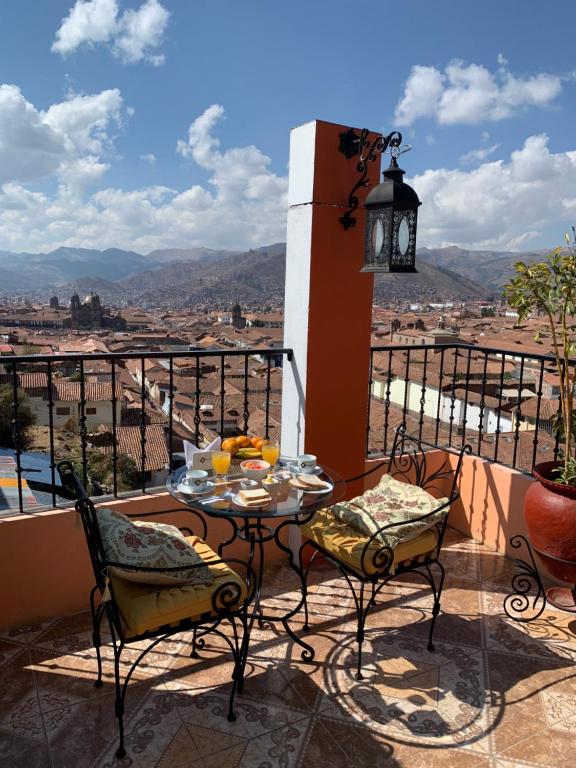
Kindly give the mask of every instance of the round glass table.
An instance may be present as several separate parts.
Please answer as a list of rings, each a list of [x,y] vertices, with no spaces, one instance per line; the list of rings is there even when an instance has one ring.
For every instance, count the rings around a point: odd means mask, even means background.
[[[221,557],[223,550],[238,538],[247,542],[249,546],[249,560],[253,565],[255,576],[255,596],[248,632],[256,619],[260,625],[269,622],[281,622],[289,636],[303,648],[301,655],[304,660],[313,660],[315,650],[294,633],[288,622],[305,605],[306,589],[303,565],[299,558],[297,563],[289,543],[290,531],[296,531],[297,527],[309,522],[315,511],[338,502],[344,497],[346,484],[336,472],[322,465],[314,474],[326,484],[326,489],[305,491],[294,486],[298,472],[283,466],[271,475],[277,481],[270,485],[260,481],[252,488],[265,488],[271,499],[261,507],[248,508],[240,503],[239,492],[245,479],[242,475],[230,473],[226,482],[217,482],[211,477],[209,486],[202,494],[192,493],[183,483],[186,473],[186,466],[176,470],[167,480],[167,489],[171,496],[193,509],[210,517],[225,519],[231,527],[231,537],[219,543],[218,553]],[[269,613],[261,602],[265,563],[265,545],[271,542],[287,555],[289,567],[299,576],[301,598],[295,607],[280,615]],[[282,539],[284,530],[288,536],[288,541]]]

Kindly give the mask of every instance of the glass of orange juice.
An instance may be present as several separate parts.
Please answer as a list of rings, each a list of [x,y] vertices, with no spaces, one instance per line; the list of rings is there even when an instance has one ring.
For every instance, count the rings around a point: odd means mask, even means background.
[[[267,439],[263,441],[261,450],[262,454],[262,459],[270,464],[271,470],[273,470],[280,454],[279,442],[276,440]]]
[[[216,474],[220,476],[222,480],[226,480],[226,474],[230,466],[231,460],[231,452],[221,450],[212,452],[212,466]]]

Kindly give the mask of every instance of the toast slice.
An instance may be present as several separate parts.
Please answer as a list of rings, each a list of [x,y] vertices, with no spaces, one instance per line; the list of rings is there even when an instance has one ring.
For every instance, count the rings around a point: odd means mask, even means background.
[[[265,489],[259,488],[258,489],[240,490],[238,496],[242,504],[246,506],[258,506],[267,503],[271,500],[271,497]]]

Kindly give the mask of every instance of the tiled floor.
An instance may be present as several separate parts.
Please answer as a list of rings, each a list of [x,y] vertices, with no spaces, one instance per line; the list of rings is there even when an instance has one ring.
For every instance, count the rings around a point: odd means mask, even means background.
[[[6,632],[0,638],[0,767],[9,768],[151,767],[162,768],[332,768],[399,767],[517,768],[521,766],[573,767],[576,750],[576,617],[549,610],[533,624],[525,626],[506,620],[501,607],[512,572],[510,562],[452,534],[443,557],[448,573],[441,614],[436,627],[436,653],[427,652],[425,640],[431,602],[428,590],[414,578],[386,589],[368,620],[364,680],[356,681],[351,672],[355,654],[352,602],[343,582],[325,565],[318,569],[311,599],[311,632],[306,636],[317,652],[314,663],[302,663],[298,649],[276,628],[254,631],[244,695],[237,697],[237,722],[229,723],[225,718],[231,663],[220,642],[210,641],[198,660],[189,659],[190,638],[185,636],[159,647],[145,659],[127,697],[127,758],[115,760],[116,737],[111,664],[105,665],[105,687],[93,688],[95,666],[87,613]],[[269,582],[278,605],[290,604],[295,583],[283,568]]]

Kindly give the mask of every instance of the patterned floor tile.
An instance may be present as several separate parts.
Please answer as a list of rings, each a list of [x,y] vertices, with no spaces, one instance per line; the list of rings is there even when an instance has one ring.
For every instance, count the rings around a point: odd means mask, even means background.
[[[427,648],[432,602],[429,588],[417,577],[405,576],[384,586],[367,618],[361,681],[356,679],[357,646],[354,600],[345,581],[325,562],[315,566],[310,576],[309,632],[303,632],[303,612],[290,621],[292,629],[316,651],[313,662],[303,663],[300,646],[287,636],[281,623],[254,624],[243,692],[236,697],[234,722],[227,719],[233,665],[226,641],[212,634],[196,658],[191,658],[190,632],[158,646],[145,659],[128,688],[125,717],[127,758],[116,760],[117,737],[111,645],[103,647],[104,686],[95,689],[96,663],[89,612],[11,630],[0,634],[0,764],[1,768],[307,768],[323,765],[388,768],[565,768],[576,751],[576,619],[549,609],[534,623],[523,625],[506,618],[502,607],[513,571],[510,562],[450,530],[444,557],[447,572],[441,612],[436,622],[433,654]],[[266,601],[272,613],[297,606],[299,597],[294,572],[276,566],[265,586]],[[120,668],[125,675],[140,649],[132,647],[125,651]]]

